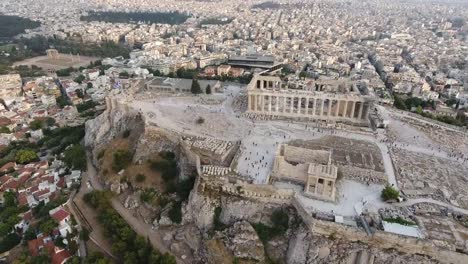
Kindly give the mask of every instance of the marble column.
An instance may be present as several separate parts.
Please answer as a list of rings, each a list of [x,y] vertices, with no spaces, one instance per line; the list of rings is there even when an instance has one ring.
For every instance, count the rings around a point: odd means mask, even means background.
[[[328,111],[327,115],[328,117],[332,116],[331,112],[332,104],[333,100],[329,99],[328,102]]]
[[[308,110],[309,102],[309,97],[306,97],[306,100],[305,113],[308,117],[309,114]]]
[[[317,99],[315,97],[313,100],[313,104],[312,113],[313,111],[312,115],[315,116],[316,116],[317,103]]]
[[[279,111],[279,98],[281,97],[276,96],[275,99],[276,99],[275,104],[276,111],[274,111],[278,113]]]
[[[361,102],[359,110],[358,119],[361,120],[364,106],[364,104],[365,103]]]
[[[352,103],[351,116],[350,116],[353,120],[355,117],[355,113],[354,115],[355,111],[356,101],[352,101]]]
[[[251,101],[252,95],[249,95],[248,100],[248,109],[250,112],[251,108]]]
[[[292,114],[294,110],[294,99],[293,95],[290,99],[290,114]]]
[[[267,97],[269,98],[268,102],[269,102],[268,108],[268,112],[271,112],[272,108],[272,96],[270,95]]]
[[[341,100],[337,100],[336,108],[335,112],[335,116],[338,117],[339,116],[339,112],[341,103]]]
[[[297,112],[299,114],[301,114],[302,110],[302,97],[300,97],[298,98],[298,102],[297,109],[298,107]]]
[[[324,108],[324,100],[322,99],[320,99],[321,101],[320,114],[319,115],[320,117],[323,116]]]
[[[345,106],[343,116],[344,117],[346,118],[347,116],[348,105],[348,101],[346,99],[345,104]]]
[[[286,112],[287,104],[287,98],[285,95],[283,98],[283,107],[282,112],[285,113]]]

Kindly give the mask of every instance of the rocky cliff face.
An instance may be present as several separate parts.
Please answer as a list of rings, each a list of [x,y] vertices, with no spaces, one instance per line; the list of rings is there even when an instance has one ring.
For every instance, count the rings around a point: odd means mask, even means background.
[[[93,151],[93,154],[103,146],[107,144],[117,136],[128,130],[133,130],[137,129],[141,131],[144,129],[144,122],[141,115],[137,111],[126,109],[125,107],[117,108],[119,107],[110,108],[108,107],[103,113],[94,119],[88,120],[85,124],[86,133],[85,138],[85,146],[89,149]]]

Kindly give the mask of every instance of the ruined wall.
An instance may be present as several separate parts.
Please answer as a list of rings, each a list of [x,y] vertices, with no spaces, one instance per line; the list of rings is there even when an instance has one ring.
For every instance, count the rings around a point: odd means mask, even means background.
[[[355,242],[357,241],[381,248],[386,249],[396,249],[399,251],[411,254],[424,254],[436,259],[443,263],[468,263],[468,255],[455,252],[453,248],[443,248],[439,247],[427,240],[409,237],[386,232],[378,230],[371,236],[367,235],[367,233],[360,229],[333,222],[328,222],[314,218],[305,211],[303,206],[297,199],[293,199],[292,203],[304,222],[308,227],[310,232]]]
[[[284,159],[281,158],[274,162],[277,162],[278,166],[275,172],[274,178],[280,179],[283,180],[290,180],[299,183],[305,184],[306,181],[308,176],[308,169],[309,165],[307,164],[299,164],[295,165],[291,164],[284,160]]]
[[[374,171],[376,170],[363,169],[358,167],[347,165],[337,165],[338,169],[342,174],[344,178],[349,179],[355,180],[361,182],[368,182],[376,184],[386,184],[387,182],[387,177],[384,172]]]
[[[286,145],[284,145],[283,155],[287,161],[295,162],[300,163],[312,163],[327,164],[329,159],[329,152],[324,150],[313,150],[297,147]]]

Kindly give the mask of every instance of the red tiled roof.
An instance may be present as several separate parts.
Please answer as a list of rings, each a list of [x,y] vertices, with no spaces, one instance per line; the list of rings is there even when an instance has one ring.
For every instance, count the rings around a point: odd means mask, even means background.
[[[58,211],[51,215],[52,218],[58,222],[60,222],[66,218],[70,215],[68,212],[61,208],[61,209],[58,210]]]
[[[33,195],[37,198],[46,194],[49,193],[49,189],[47,188],[48,189],[41,190],[34,193]]]
[[[25,193],[21,193],[18,197],[18,201],[19,205],[23,206],[28,204],[27,199],[27,195]]]
[[[32,212],[31,210],[28,211],[23,214],[23,215],[22,219],[26,221],[30,221],[33,217]]]
[[[62,177],[60,178],[59,179],[59,180],[56,185],[61,188],[64,188],[65,186],[65,179],[66,178]]]
[[[60,264],[65,263],[66,260],[72,256],[67,250],[62,250],[56,253],[55,253],[51,256],[52,264]]]
[[[44,238],[45,237],[41,236],[36,239],[28,241],[28,247],[30,252],[32,256],[38,256],[40,252],[40,248],[42,247],[46,249],[50,255],[51,254],[55,252],[54,251],[55,246],[52,240],[45,243],[44,242]]]

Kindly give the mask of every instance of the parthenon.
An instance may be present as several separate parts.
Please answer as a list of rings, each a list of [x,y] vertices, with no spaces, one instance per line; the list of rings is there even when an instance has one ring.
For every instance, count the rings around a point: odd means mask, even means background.
[[[335,80],[316,82],[304,84],[290,83],[286,84],[277,76],[272,76],[256,74],[248,86],[248,107],[247,112],[263,114],[280,117],[306,118],[325,121],[332,121],[348,123],[355,125],[365,126],[369,124],[368,116],[373,105],[372,97],[361,94],[354,84],[349,84]]]

